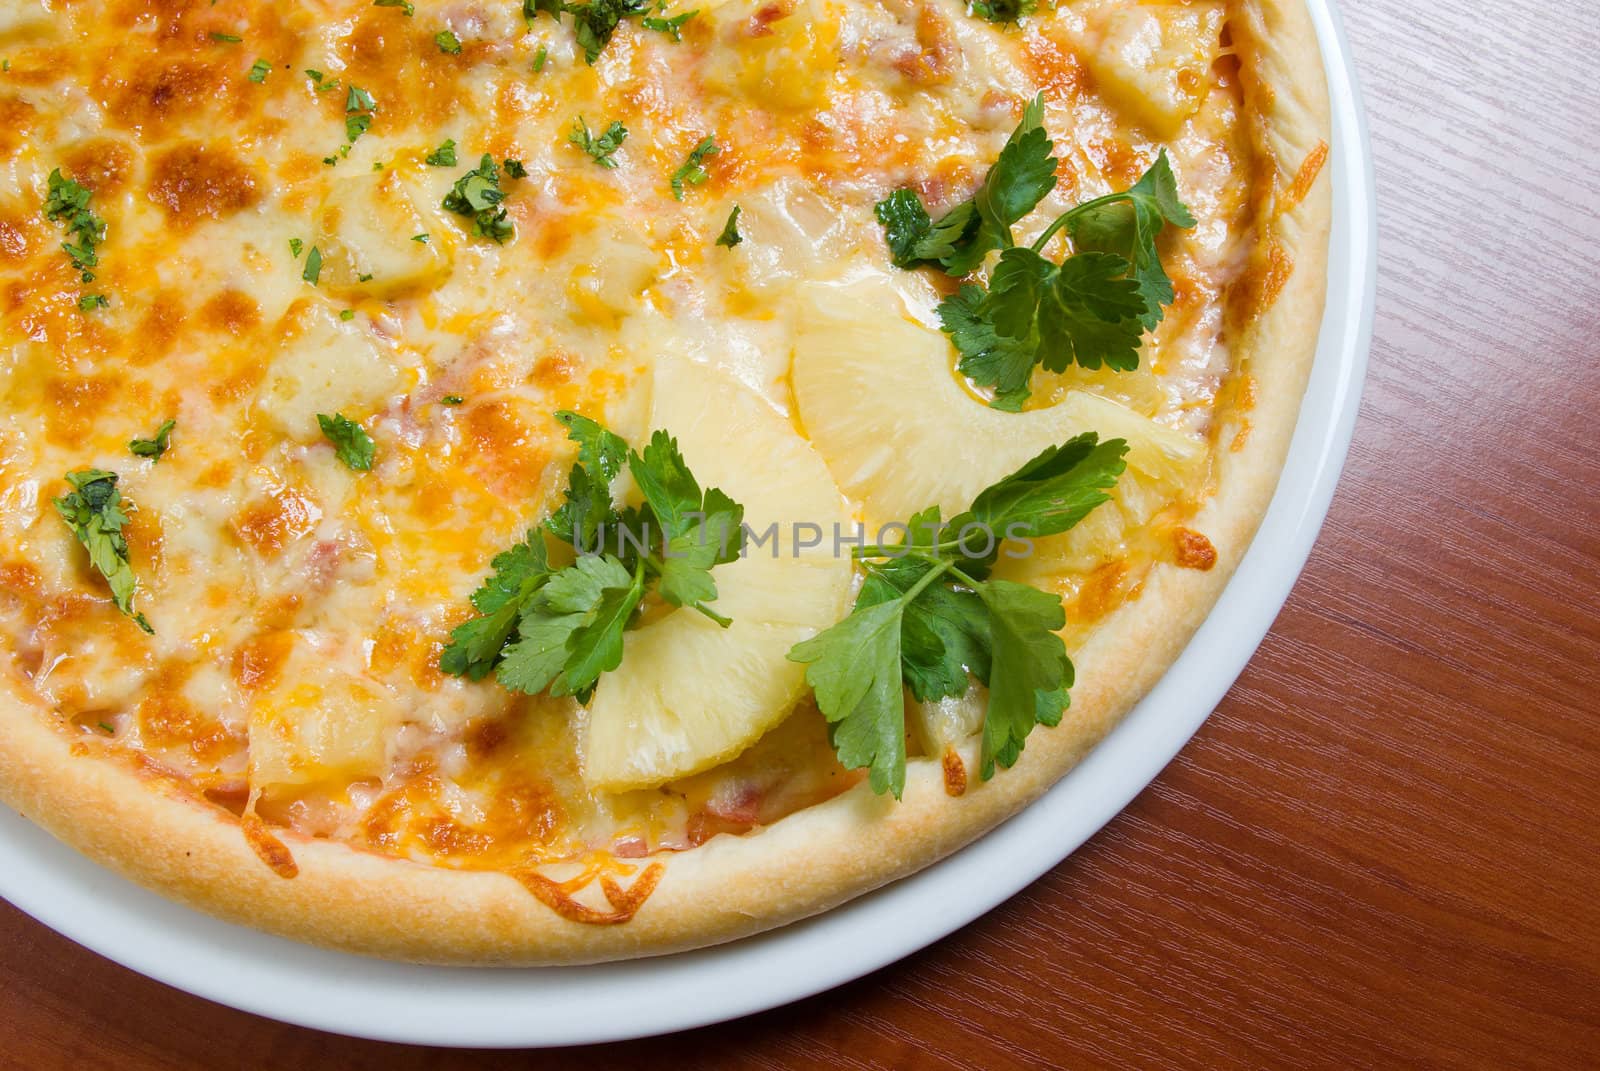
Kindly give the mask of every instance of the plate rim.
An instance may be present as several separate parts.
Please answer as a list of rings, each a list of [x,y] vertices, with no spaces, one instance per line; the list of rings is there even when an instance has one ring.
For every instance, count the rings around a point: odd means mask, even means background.
[[[1083,761],[1024,811],[943,861],[814,918],[723,946],[669,956],[580,967],[497,969],[394,963],[315,948],[211,918],[129,882],[83,857],[9,808],[0,808],[0,896],[57,933],[136,972],[204,999],[297,1025],[373,1040],[479,1048],[541,1047],[627,1040],[708,1025],[787,1004],[860,978],[945,937],[1012,897],[1070,855],[1147,787],[1200,727],[1252,657],[1299,577],[1326,515],[1352,439],[1373,327],[1376,273],[1375,183],[1360,89],[1334,0],[1306,0],[1321,44],[1332,104],[1334,219],[1330,242],[1328,296],[1315,360],[1283,476],[1255,539],[1207,619],[1161,681]]]

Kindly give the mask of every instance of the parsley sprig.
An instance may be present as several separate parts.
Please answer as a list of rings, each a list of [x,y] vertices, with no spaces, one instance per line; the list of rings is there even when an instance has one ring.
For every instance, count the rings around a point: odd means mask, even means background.
[[[146,633],[153,634],[153,628],[143,614],[134,609],[133,600],[137,583],[129,561],[129,549],[122,530],[129,519],[117,487],[118,475],[104,470],[86,469],[68,473],[65,478],[72,489],[70,493],[52,500],[55,509],[88,553],[91,564],[106,580],[117,608]]]
[[[1143,333],[1158,325],[1175,294],[1155,246],[1164,225],[1191,227],[1196,222],[1178,196],[1176,182],[1165,150],[1132,188],[1084,202],[1060,215],[1029,247],[1016,246],[1011,230],[1055,188],[1053,144],[1042,126],[1043,94],[1031,102],[976,194],[934,222],[913,190],[899,189],[875,207],[894,263],[904,269],[932,263],[955,277],[971,274],[997,249],[1001,253],[987,286],[969,282],[940,304],[941,323],[961,354],[960,371],[993,392],[993,407],[1017,411],[1029,395],[1029,380],[1036,365],[1059,372],[1075,363],[1086,368],[1135,369]],[[1045,247],[1063,229],[1072,242],[1073,252],[1058,264],[1044,256]]]
[[[946,521],[936,505],[909,519],[905,543],[856,548],[855,555],[867,574],[849,617],[793,648],[788,658],[808,665],[806,677],[827,720],[840,761],[848,768],[867,768],[873,791],[902,795],[905,777],[904,689],[923,703],[966,694],[972,678],[990,688],[982,735],[980,774],[984,780],[1016,761],[1034,724],[1057,725],[1068,703],[1074,670],[1057,631],[1066,624],[1061,597],[1026,585],[990,577],[1004,540],[1027,541],[1069,530],[1106,499],[1125,467],[1125,440],[1100,441],[1092,431],[1045,451],[978,495],[967,510]]]
[[[632,452],[618,435],[575,412],[557,413],[579,450],[562,505],[542,526],[491,562],[492,574],[470,598],[479,615],[456,627],[439,663],[443,672],[479,680],[493,671],[502,685],[516,691],[576,697],[586,703],[600,676],[621,664],[624,632],[636,623],[640,607],[650,595],[672,606],[692,608],[725,627],[732,622],[707,606],[718,596],[712,568],[737,559],[743,548],[743,508],[716,488],[702,489],[686,465],[674,438],[658,429],[642,452]],[[644,499],[640,505],[616,509],[612,487],[625,465]],[[550,559],[546,534],[570,546],[577,556],[572,565],[556,569]]]

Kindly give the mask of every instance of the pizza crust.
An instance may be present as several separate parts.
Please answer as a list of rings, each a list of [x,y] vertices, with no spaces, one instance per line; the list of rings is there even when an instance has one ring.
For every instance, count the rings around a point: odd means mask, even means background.
[[[613,878],[623,890],[647,874],[660,882],[630,921],[615,926],[573,921],[552,910],[510,874],[430,867],[276,829],[299,873],[281,878],[251,848],[232,814],[197,800],[175,782],[114,758],[99,741],[71,739],[52,726],[49,713],[10,676],[0,680],[0,799],[86,854],[166,896],[229,920],[335,949],[418,962],[517,965],[591,962],[672,952],[735,939],[812,915],[920,869],[961,847],[1037,798],[1079,760],[1161,677],[1204,619],[1242,556],[1276,487],[1316,348],[1324,297],[1331,200],[1328,175],[1309,176],[1306,162],[1326,153],[1328,106],[1318,43],[1302,0],[1238,0],[1229,7],[1236,44],[1249,51],[1247,88],[1263,174],[1254,274],[1269,305],[1242,319],[1233,339],[1236,369],[1253,378],[1255,400],[1247,415],[1232,413],[1219,441],[1246,433],[1239,450],[1218,450],[1217,491],[1190,524],[1211,538],[1218,560],[1208,572],[1160,563],[1150,572],[1141,595],[1106,619],[1075,658],[1079,676],[1067,717],[1058,728],[1035,731],[1017,766],[952,798],[938,760],[912,761],[902,802],[875,796],[863,785],[749,835],[715,837],[696,849],[617,864]],[[1295,269],[1283,278],[1284,257]]]

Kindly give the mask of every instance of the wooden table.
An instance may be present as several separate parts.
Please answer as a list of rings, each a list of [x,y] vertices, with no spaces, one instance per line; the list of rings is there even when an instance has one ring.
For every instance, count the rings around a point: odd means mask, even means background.
[[[1348,469],[1309,568],[1260,652],[1222,706],[1172,766],[1116,821],[1048,876],[972,927],[876,975],[788,1008],[663,1040],[600,1047],[548,1063],[592,1068],[676,1065],[970,1067],[1177,1065],[1593,1067],[1600,1050],[1600,466],[1600,88],[1600,0],[1347,0],[1345,17],[1364,79],[1378,165],[1382,265],[1372,369]],[[99,959],[0,903],[0,1066],[158,1068],[335,1066],[378,1069],[523,1066],[525,1055],[456,1053],[355,1042],[270,1022],[186,996]]]

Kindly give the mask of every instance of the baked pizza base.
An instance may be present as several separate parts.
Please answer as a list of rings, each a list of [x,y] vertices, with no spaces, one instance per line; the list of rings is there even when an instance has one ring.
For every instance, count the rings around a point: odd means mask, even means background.
[[[1070,709],[1059,727],[1037,732],[1014,768],[957,796],[949,794],[939,762],[912,761],[902,802],[875,796],[865,784],[747,835],[715,837],[695,849],[609,863],[585,893],[570,897],[558,884],[564,864],[541,868],[543,879],[429,866],[274,829],[245,827],[231,813],[199,801],[164,774],[97,757],[98,746],[54,731],[49,713],[14,680],[0,675],[0,799],[86,854],[166,896],[229,920],[332,948],[415,962],[523,965],[590,962],[667,953],[732,940],[816,914],[940,860],[1015,813],[1055,783],[1158,681],[1205,618],[1250,542],[1277,484],[1313,358],[1323,308],[1331,198],[1326,172],[1328,109],[1318,42],[1302,0],[1240,0],[1229,8],[1236,46],[1245,51],[1245,93],[1257,147],[1257,239],[1234,340],[1235,367],[1255,384],[1250,402],[1219,413],[1216,492],[1191,522],[1211,539],[1218,559],[1207,572],[1158,563],[1136,598],[1107,618],[1074,657],[1078,672]],[[969,768],[977,760],[975,743],[963,757]]]

